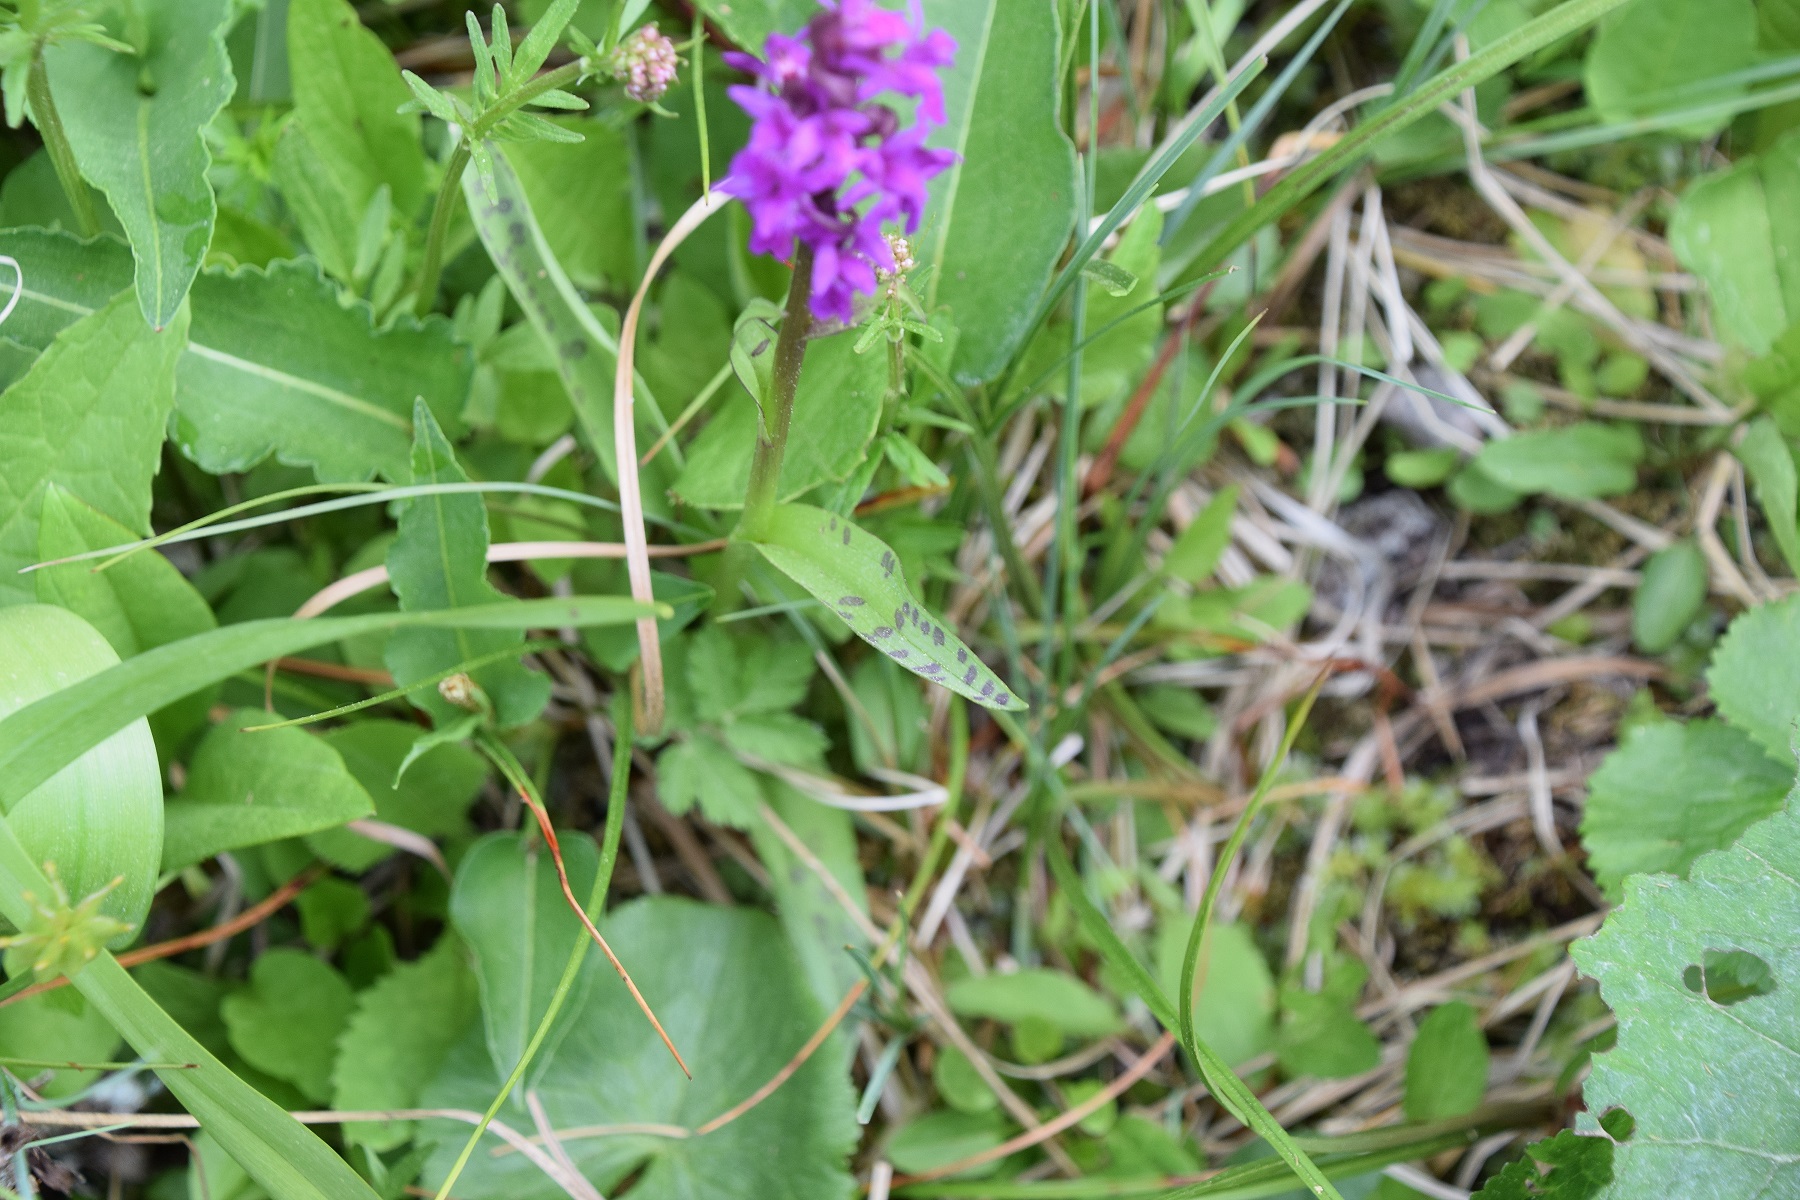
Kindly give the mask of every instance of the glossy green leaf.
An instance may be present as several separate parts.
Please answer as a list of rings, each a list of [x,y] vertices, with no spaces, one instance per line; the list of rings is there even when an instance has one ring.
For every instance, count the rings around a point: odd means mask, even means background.
[[[343,1111],[378,1111],[418,1107],[420,1090],[435,1076],[447,1054],[476,1020],[479,1008],[478,987],[464,960],[464,949],[454,936],[445,936],[426,954],[413,962],[400,964],[358,996],[355,1009],[339,1041],[333,1076],[333,1107]],[[415,1128],[411,1122],[360,1122],[344,1126],[348,1139],[381,1152],[406,1144]]]
[[[1505,487],[1519,493],[1545,493],[1572,498],[1595,498],[1631,492],[1637,481],[1636,467],[1644,457],[1643,441],[1635,426],[1584,422],[1564,427],[1523,433],[1487,443],[1473,462],[1484,474]]]
[[[504,152],[493,152],[492,196],[473,172],[464,177],[464,194],[478,234],[507,286],[551,352],[556,370],[570,399],[585,440],[609,478],[616,478],[613,390],[618,348],[617,338],[599,322],[558,261],[521,182]],[[639,411],[654,406],[638,404]]]
[[[100,910],[135,931],[143,920],[154,895],[163,830],[162,785],[148,724],[137,718],[89,748],[46,779],[0,794],[0,810],[37,865],[53,862],[70,901],[78,902],[120,880]],[[77,681],[102,675],[120,659],[100,634],[71,612],[45,605],[29,604],[0,608],[0,717],[10,717],[44,697],[63,693]],[[114,939],[114,946],[129,944],[131,932]],[[40,902],[54,904],[49,892],[41,891]]]
[[[1633,638],[1639,649],[1650,654],[1661,653],[1675,644],[1703,609],[1710,582],[1709,570],[1703,554],[1694,542],[1683,540],[1674,543],[1653,555],[1645,564],[1639,586],[1633,597],[1632,622]]]
[[[310,731],[293,727],[245,733],[245,727],[270,723],[271,713],[247,708],[231,714],[208,733],[190,760],[186,785],[167,805],[162,867],[171,873],[221,852],[316,832],[374,814],[374,803],[331,746]]]
[[[1776,811],[1794,784],[1794,768],[1770,757],[1749,735],[1724,722],[1703,719],[1686,722],[1657,721],[1634,728],[1591,777],[1580,831],[1590,870],[1609,896],[1618,897],[1627,875],[1662,871],[1682,875],[1699,855],[1728,846],[1750,825]]]
[[[527,842],[517,833],[489,834],[469,850],[458,867],[450,901],[450,921],[471,954],[480,991],[487,1060],[485,1073],[496,1082],[505,1079],[518,1063],[565,970],[571,947],[588,935],[562,893],[551,857],[540,841]],[[583,999],[606,963],[592,955],[584,963],[574,989],[528,1071],[523,1086],[530,1089],[559,1058],[558,1046],[578,1022]],[[590,836],[564,832],[559,838],[572,889],[579,900],[587,898],[598,868],[598,850]],[[496,1087],[489,1085],[489,1096],[473,1106],[484,1110]],[[635,971],[641,964],[625,957]]]
[[[857,635],[915,673],[990,708],[1020,711],[1028,706],[972,653],[954,632],[937,623],[917,604],[893,551],[877,537],[824,510],[796,503],[777,506],[764,539],[756,546],[770,562],[834,611]]]
[[[783,1067],[820,1024],[825,1012],[812,998],[774,919],[753,909],[704,906],[684,899],[660,897],[633,902],[610,914],[601,928],[694,1070],[691,1084],[675,1068],[658,1039],[645,1033],[636,1005],[618,978],[604,967],[538,1088],[551,1123],[558,1129],[629,1122],[697,1127],[749,1096]],[[635,1200],[841,1200],[855,1188],[845,1162],[857,1139],[853,1098],[839,1058],[819,1052],[762,1103],[713,1133],[680,1139],[643,1135],[563,1139],[563,1146],[579,1171],[606,1195],[614,1195],[624,1177],[641,1169],[628,1194]],[[562,1193],[522,1156],[477,1153],[455,1189],[471,1200],[548,1200]],[[424,1098],[427,1104],[479,1108],[490,1101],[500,1081],[478,1036],[459,1045]],[[427,1125],[427,1135],[442,1138],[424,1173],[429,1184],[440,1181],[461,1138],[459,1127]]]
[[[173,398],[176,363],[186,332],[185,314],[178,315],[172,328],[156,334],[145,325],[129,292],[124,292],[61,332],[23,377],[0,395],[0,495],[0,603],[34,600],[35,582],[16,571],[37,561],[40,520],[46,488],[54,483],[137,533],[148,532],[152,477],[159,466],[166,419]]]
[[[1710,692],[1720,714],[1732,725],[1750,735],[1777,763],[1794,762],[1796,738],[1800,738],[1800,691],[1793,686],[1792,664],[1800,661],[1800,597],[1793,597],[1753,609],[1734,621],[1718,645],[1707,677]]]
[[[137,555],[104,572],[95,572],[87,562],[44,569],[34,574],[37,600],[71,610],[98,629],[121,658],[215,628],[217,622],[207,602],[171,562],[158,552]],[[45,490],[38,539],[39,562],[133,541],[135,533],[53,482]],[[150,724],[165,757],[204,721],[214,693],[207,689],[150,716]]]
[[[420,324],[404,316],[378,332],[367,304],[341,302],[335,287],[308,261],[233,270],[207,269],[194,283],[187,343],[177,365],[174,437],[188,456],[212,473],[248,470],[271,454],[288,465],[312,467],[322,480],[364,480],[377,473],[396,481],[408,480],[413,399],[421,396],[450,433],[457,434],[473,366],[469,351],[453,341],[448,322],[433,317]],[[39,230],[10,231],[6,251],[19,260],[26,280],[19,304],[6,326],[7,336],[43,350],[59,330],[101,307],[130,280],[130,256],[111,238],[82,242],[69,235]],[[10,288],[10,273],[0,272],[0,288]]]
[[[1752,65],[1758,59],[1756,6],[1753,0],[1708,0],[1700,5],[1688,0],[1638,0],[1601,23],[1587,56],[1583,79],[1588,98],[1604,121],[1617,122],[1648,115],[1669,104],[1657,99],[1657,93],[1722,76]],[[1722,116],[1683,130],[1693,137],[1703,137],[1717,131],[1726,121]],[[1740,88],[1708,95],[1707,99],[1723,99],[1740,92]]]
[[[403,219],[412,216],[426,192],[425,161],[419,138],[418,114],[396,111],[412,97],[382,41],[363,24],[348,0],[288,0],[287,37],[295,116],[353,208],[359,213],[382,184],[389,186],[395,210]]]
[[[259,955],[251,966],[248,989],[226,997],[221,1009],[233,1049],[251,1065],[298,1088],[310,1100],[323,1103],[329,1099],[336,1042],[348,1022],[355,1003],[350,985],[336,969],[300,949],[274,948]]]
[[[1013,1025],[1033,1016],[1050,1022],[1065,1033],[1077,1037],[1099,1037],[1118,1031],[1122,1023],[1111,1002],[1067,973],[1046,968],[1028,968],[1009,974],[996,973],[966,977],[949,985],[944,996],[952,1011],[967,1017],[986,1017]]]
[[[1763,154],[1741,160],[1728,169],[1701,178],[1687,188],[1669,223],[1669,243],[1683,265],[1706,281],[1723,335],[1758,356],[1766,354],[1783,331],[1800,319],[1800,133],[1781,138]]]
[[[957,378],[970,384],[998,375],[1027,333],[1039,297],[1050,281],[1073,226],[1076,208],[1075,154],[1057,119],[1059,30],[1055,10],[1039,0],[926,0],[923,10],[927,24],[944,28],[958,43],[957,59],[943,75],[947,125],[931,134],[930,144],[957,151],[962,160],[935,179],[915,250],[919,262],[931,271],[922,288],[926,307],[947,306],[958,333],[952,366]]]
[[[1791,571],[1800,576],[1800,480],[1791,451],[1775,422],[1765,416],[1750,423],[1736,449],[1736,454],[1748,472],[1767,524]]]
[[[1463,1002],[1453,1001],[1433,1009],[1419,1025],[1407,1055],[1404,1086],[1403,1109],[1408,1120],[1428,1121],[1460,1116],[1474,1110],[1479,1105],[1487,1087],[1490,1059],[1487,1039],[1473,1008]]]
[[[486,579],[486,552],[489,543],[486,506],[478,495],[434,495],[407,500],[399,513],[398,532],[388,552],[389,579],[403,611],[425,611],[496,603],[502,596]],[[398,632],[389,641],[384,655],[398,685],[403,686],[523,642],[522,634],[496,631],[411,629]],[[518,725],[535,717],[549,697],[549,678],[515,660],[502,660],[470,673],[494,706],[495,717],[503,727]],[[468,478],[456,461],[456,453],[422,401],[414,410],[416,437],[412,463],[412,479],[420,484],[462,483]],[[409,699],[442,726],[463,718],[468,711],[452,704],[434,688],[415,691]]]
[[[131,56],[79,40],[54,43],[45,56],[58,107],[82,174],[105,194],[130,239],[136,263],[136,291],[143,318],[159,331],[173,323],[210,243],[217,204],[207,175],[213,161],[203,133],[233,94],[235,83],[223,40],[231,10],[228,0],[139,0],[125,33],[140,53]]]
[[[374,801],[375,819],[429,837],[448,837],[469,832],[468,809],[489,773],[485,761],[461,741],[438,743],[414,755],[414,749],[422,739],[418,725],[394,720],[365,720],[324,733],[323,740],[342,757],[345,766]],[[351,871],[363,872],[397,852],[393,846],[367,838],[347,828],[313,834],[306,839],[310,848],[335,865]]]
[[[1571,947],[1582,973],[1598,980],[1602,997],[1619,1017],[1616,1046],[1594,1057],[1582,1094],[1589,1114],[1621,1107],[1635,1119],[1635,1133],[1614,1150],[1614,1182],[1599,1195],[1614,1200],[1670,1195],[1699,1200],[1785,1195],[1800,1190],[1800,1130],[1791,1119],[1794,1046],[1800,1045],[1800,1009],[1794,1002],[1800,974],[1800,820],[1788,809],[1749,828],[1734,846],[1697,859],[1686,882],[1666,875],[1636,876],[1625,883],[1625,902],[1610,914],[1598,934]],[[1756,967],[1760,981],[1734,994],[1711,986],[1707,974],[1735,958]]]
[[[795,401],[790,437],[782,467],[779,499],[793,499],[821,484],[844,479],[861,463],[878,426],[887,379],[886,358],[880,352],[855,353],[857,334],[853,331],[809,342]],[[758,429],[758,407],[740,383],[730,386],[732,394],[689,448],[687,465],[674,484],[675,492],[686,502],[702,508],[732,510],[742,508]]]

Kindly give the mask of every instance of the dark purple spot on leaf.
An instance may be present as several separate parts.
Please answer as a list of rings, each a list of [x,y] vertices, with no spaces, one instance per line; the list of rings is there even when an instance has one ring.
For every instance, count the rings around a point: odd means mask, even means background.
[[[986,699],[991,696],[994,690],[994,683],[985,681],[980,692],[981,698]]]
[[[1000,692],[994,698],[995,703],[1001,706],[1007,705],[1010,701],[1010,696],[1004,692]]]
[[[944,630],[940,627],[932,630],[934,644],[940,647],[946,645],[946,639]]]
[[[588,345],[584,339],[572,339],[562,345],[562,354],[564,358],[574,360],[584,358],[588,352]]]
[[[854,595],[848,595],[840,598],[840,604],[849,607],[860,607],[866,603],[862,597]]]
[[[849,546],[851,542],[851,530],[850,526],[846,524],[842,536],[842,545]]]
[[[970,666],[962,681],[965,686],[972,686],[978,674],[976,666]]]
[[[893,635],[894,629],[886,625],[875,628],[869,635],[872,639],[885,639]]]

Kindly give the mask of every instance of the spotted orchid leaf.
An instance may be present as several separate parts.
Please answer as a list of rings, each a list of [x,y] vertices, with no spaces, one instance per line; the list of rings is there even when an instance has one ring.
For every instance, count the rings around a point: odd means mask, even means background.
[[[894,552],[883,541],[843,518],[807,504],[778,505],[758,549],[775,566],[825,604],[860,637],[904,667],[985,707],[1017,711],[1028,707],[949,628],[936,622],[915,600]]]

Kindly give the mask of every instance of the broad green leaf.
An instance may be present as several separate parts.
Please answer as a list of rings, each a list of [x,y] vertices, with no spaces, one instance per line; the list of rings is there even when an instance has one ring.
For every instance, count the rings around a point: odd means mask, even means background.
[[[422,324],[404,316],[378,332],[367,304],[340,302],[336,287],[322,277],[316,264],[302,260],[255,268],[205,270],[193,284],[191,328],[177,367],[174,437],[188,456],[212,473],[245,471],[273,453],[282,463],[310,467],[325,481],[362,480],[378,473],[397,482],[409,479],[412,401],[422,396],[444,428],[457,435],[473,366],[469,351],[453,341],[448,321],[430,317]],[[18,307],[6,325],[7,336],[41,351],[62,328],[104,306],[130,279],[130,256],[110,237],[83,243],[69,234],[23,229],[8,233],[6,251],[19,260],[26,279]],[[0,288],[11,288],[10,272],[0,272]]]
[[[739,46],[760,56],[768,35],[774,32],[793,34],[819,10],[816,0],[698,0],[698,7]]]
[[[1472,1007],[1458,1000],[1436,1007],[1420,1024],[1407,1054],[1403,1108],[1408,1120],[1427,1121],[1460,1116],[1477,1108],[1487,1087],[1490,1059],[1489,1044]]]
[[[862,973],[844,947],[860,943],[858,927],[835,896],[809,865],[801,861],[765,820],[750,825],[750,836],[758,857],[769,871],[775,910],[814,997],[823,1009],[834,1007]],[[770,806],[836,880],[844,894],[858,900],[867,895],[854,824],[849,812],[819,803],[778,781],[770,781],[766,789]]]
[[[1028,968],[1012,973],[965,977],[949,985],[944,996],[952,1011],[962,1016],[990,1018],[1012,1025],[1033,1017],[1048,1021],[1066,1034],[1077,1037],[1102,1037],[1121,1029],[1121,1019],[1110,1001],[1071,975],[1047,968]]]
[[[494,603],[502,596],[486,579],[486,553],[489,542],[485,503],[477,494],[422,496],[405,502],[398,519],[398,532],[388,552],[389,579],[403,611],[436,610]],[[413,629],[398,632],[389,640],[384,657],[401,687],[523,641],[522,634],[494,631]],[[475,670],[471,675],[493,703],[496,719],[505,728],[535,718],[549,697],[549,679],[516,660],[504,660]],[[412,480],[421,484],[466,482],[468,478],[457,463],[454,450],[421,400],[414,409],[416,437],[412,463]],[[449,703],[436,689],[421,689],[409,698],[442,726],[465,717],[467,711]]]
[[[374,814],[369,794],[348,770],[339,754],[323,739],[306,730],[292,727],[247,733],[244,727],[270,723],[273,715],[258,709],[237,710],[207,733],[190,761],[186,786],[167,803],[162,865],[164,872],[174,872],[222,852],[308,834]]]
[[[1669,241],[1680,262],[1707,282],[1723,334],[1759,357],[1768,353],[1781,332],[1800,319],[1800,134],[1789,134],[1760,155],[1740,161],[1729,169],[1706,176],[1688,187],[1669,223]]]
[[[1686,723],[1659,721],[1635,727],[1592,775],[1580,832],[1591,872],[1610,896],[1618,898],[1627,875],[1660,872],[1682,875],[1699,855],[1729,846],[1748,826],[1778,810],[1795,781],[1789,758],[1774,760],[1739,728],[1714,720],[1695,720]]]
[[[503,1081],[517,1065],[566,968],[570,950],[587,933],[563,896],[551,857],[542,844],[511,833],[493,833],[476,843],[459,864],[450,900],[450,921],[473,957],[480,993],[487,1057],[486,1074]],[[559,1058],[558,1046],[578,1023],[583,999],[606,964],[599,956],[588,956],[572,992],[527,1073],[523,1086],[530,1089]],[[559,838],[571,887],[578,900],[587,898],[598,868],[598,849],[587,835],[563,832]],[[634,972],[642,966],[615,944],[615,950]],[[623,1026],[615,1026],[608,1035],[616,1038]]]
[[[271,181],[291,214],[309,252],[329,276],[349,286],[355,283],[360,226],[367,207],[358,205],[338,181],[336,170],[314,143],[306,127],[291,117],[281,128],[272,157]]]
[[[258,955],[251,967],[248,989],[225,997],[221,1010],[233,1048],[249,1065],[296,1086],[308,1099],[323,1103],[330,1099],[335,1043],[349,1020],[355,1003],[351,986],[335,969],[300,949],[276,948]]]
[[[157,334],[136,314],[130,293],[124,291],[101,308],[65,329],[22,377],[0,396],[0,505],[0,603],[34,600],[35,582],[16,571],[37,560],[40,518],[47,486],[54,483],[139,534],[148,532],[152,478],[159,465],[165,424],[173,397],[176,363],[186,332],[185,312],[176,317],[173,327]]]
[[[602,930],[695,1072],[690,1084],[673,1065],[659,1040],[645,1032],[636,1005],[617,976],[604,967],[538,1088],[551,1124],[558,1129],[622,1123],[664,1123],[696,1128],[749,1096],[784,1066],[818,1026],[825,1012],[812,998],[774,919],[753,909],[704,906],[684,899],[658,897],[628,904],[607,917]],[[855,1189],[845,1161],[857,1141],[853,1098],[838,1058],[819,1052],[762,1103],[713,1133],[681,1140],[647,1135],[564,1139],[563,1146],[579,1171],[606,1195],[613,1195],[624,1177],[642,1168],[628,1194],[635,1200],[841,1200]],[[562,1194],[521,1156],[477,1153],[455,1189],[471,1200],[547,1200]],[[500,1080],[478,1036],[459,1045],[423,1099],[430,1106],[482,1107],[491,1101]],[[427,1125],[427,1135],[441,1138],[423,1176],[433,1186],[442,1179],[464,1132],[460,1127]]]
[[[1600,1195],[1615,1200],[1674,1195],[1691,1200],[1729,1200],[1800,1193],[1800,1128],[1792,1119],[1793,1059],[1800,1042],[1800,885],[1800,819],[1790,808],[1747,829],[1735,846],[1699,858],[1685,882],[1666,875],[1639,876],[1626,881],[1624,903],[1610,913],[1598,934],[1571,947],[1582,973],[1598,980],[1602,997],[1619,1017],[1616,1047],[1595,1057],[1582,1094],[1590,1114],[1622,1106],[1636,1121],[1633,1135],[1614,1149],[1614,1183]]]
[[[1523,493],[1541,492],[1572,498],[1593,498],[1626,493],[1637,485],[1636,467],[1644,457],[1643,441],[1635,426],[1585,422],[1559,428],[1524,433],[1487,443],[1474,461],[1483,473],[1506,488]]]
[[[1210,577],[1229,542],[1230,522],[1235,513],[1239,490],[1238,485],[1230,485],[1220,491],[1177,537],[1163,560],[1162,571],[1191,584],[1198,584]]]
[[[551,347],[555,368],[570,399],[586,441],[610,479],[616,479],[616,458],[612,396],[618,349],[617,338],[599,322],[558,261],[507,154],[496,149],[492,155],[492,196],[473,171],[464,176],[463,189],[476,230],[501,276],[547,347]],[[637,415],[641,420],[653,406],[640,394]],[[655,493],[646,479],[646,498]]]
[[[120,724],[57,766],[56,773],[0,792],[0,807],[11,830],[30,852],[35,866],[52,861],[70,901],[78,902],[119,880],[100,908],[135,931],[144,919],[154,894],[163,832],[162,785],[148,723],[134,719]],[[0,729],[44,697],[64,696],[77,681],[104,676],[120,659],[99,633],[70,611],[31,603],[0,608],[0,719]],[[129,944],[131,933],[113,939],[115,946]],[[49,892],[40,892],[40,901],[53,903]]]
[[[779,499],[792,499],[823,483],[843,480],[861,462],[878,426],[887,379],[885,355],[875,352],[855,354],[856,331],[810,341],[795,399],[790,437],[782,467]],[[744,501],[759,423],[757,404],[740,384],[730,386],[731,396],[689,448],[687,465],[673,486],[681,499],[700,508],[740,510]]]
[[[1661,653],[1675,644],[1703,609],[1709,586],[1709,570],[1703,554],[1691,540],[1681,540],[1652,555],[1645,565],[1639,586],[1633,597],[1632,624],[1633,638],[1640,650],[1652,654]]]
[[[469,832],[467,810],[489,773],[484,760],[473,750],[457,741],[436,744],[412,756],[421,736],[418,725],[394,720],[369,720],[347,725],[324,734],[322,739],[342,757],[345,766],[374,801],[376,819],[430,837],[449,837]],[[323,858],[347,870],[362,872],[397,852],[392,846],[372,840],[348,829],[330,830],[308,836],[308,845]]]
[[[121,1040],[101,1013],[80,996],[66,993],[35,995],[0,1009],[0,1057],[77,1062],[103,1062],[112,1060]],[[52,1070],[48,1083],[33,1089],[48,1099],[63,1099],[101,1082],[104,1073],[98,1071]],[[7,1071],[20,1078],[30,1079],[43,1068],[8,1064]]]
[[[290,0],[287,12],[288,55],[292,81],[294,115],[352,205],[359,213],[382,184],[389,186],[395,210],[402,219],[410,218],[426,193],[425,164],[417,113],[396,111],[412,97],[391,56],[375,33],[365,28],[348,0]]]
[[[952,631],[934,622],[915,601],[894,553],[883,541],[825,510],[795,503],[776,507],[765,539],[756,546],[770,562],[834,611],[860,637],[913,672],[988,707],[1018,711],[1028,707],[982,663]]]
[[[1707,682],[1718,711],[1732,725],[1748,734],[1777,762],[1785,764],[1795,761],[1795,739],[1800,736],[1800,692],[1794,686],[1792,665],[1800,661],[1800,597],[1793,597],[1753,609],[1734,620],[1716,649]]]
[[[1057,119],[1059,34],[1055,10],[1039,0],[925,0],[925,23],[944,28],[959,43],[955,62],[943,75],[947,124],[932,134],[929,144],[957,151],[962,159],[931,183],[931,197],[915,247],[917,259],[928,269],[923,298],[928,308],[946,305],[959,332],[952,366],[958,379],[969,384],[996,376],[1028,333],[1030,319],[1066,245],[1075,217],[1076,156]]]
[[[44,55],[57,105],[82,174],[105,194],[130,239],[136,263],[136,291],[143,318],[159,331],[172,324],[201,265],[212,235],[216,204],[208,174],[212,159],[203,133],[233,94],[235,83],[223,39],[232,6],[225,0],[140,0],[127,24],[139,53],[133,56],[81,41],[54,42]]]
[[[1480,1200],[1593,1200],[1613,1178],[1614,1143],[1607,1137],[1562,1130],[1551,1138],[1526,1146],[1524,1156],[1507,1165],[1474,1195]]]
[[[35,576],[37,600],[71,610],[96,627],[121,658],[217,627],[208,603],[167,558],[154,552],[134,556],[101,573],[85,562],[40,570]],[[39,562],[134,541],[135,532],[79,499],[54,482],[46,487],[38,539]],[[149,717],[162,754],[166,759],[204,720],[214,694],[209,690],[198,693]]]
[[[1749,423],[1735,453],[1748,471],[1767,523],[1791,571],[1800,576],[1800,496],[1800,479],[1792,454],[1775,421],[1765,417]]]
[[[462,609],[299,620],[285,618],[242,622],[149,650],[119,665],[48,694],[0,720],[0,808],[7,809],[89,749],[142,716],[238,672],[324,644],[416,625],[486,629],[558,628],[630,623],[647,611],[626,598],[589,596],[566,599],[524,601]]]
[[[1605,122],[1618,122],[1649,115],[1666,106],[1654,98],[1658,92],[1722,76],[1754,64],[1758,60],[1756,6],[1752,0],[1708,0],[1698,5],[1689,0],[1636,0],[1601,24],[1588,53],[1583,79],[1588,98]],[[1697,139],[1716,132],[1727,120],[1723,116],[1683,130]],[[1707,99],[1726,99],[1740,89],[1708,95]]]
[[[627,292],[637,283],[638,253],[633,232],[637,223],[633,160],[625,129],[595,120],[558,119],[554,123],[583,135],[581,143],[524,142],[507,145],[504,156],[517,175],[548,248],[575,285],[588,292]]]
[[[1241,923],[1214,924],[1209,930],[1194,982],[1194,1021],[1197,1034],[1226,1062],[1236,1066],[1273,1047],[1276,985],[1262,951],[1257,947],[1252,931]],[[1178,917],[1166,917],[1159,925],[1154,957],[1158,981],[1168,995],[1179,995],[1181,968],[1191,921],[1184,912]]]
[[[448,934],[417,961],[401,964],[357,996],[356,1008],[339,1042],[333,1077],[333,1106],[342,1112],[417,1108],[421,1089],[435,1076],[448,1053],[475,1021],[480,1006],[476,981],[466,965],[460,943]],[[379,1151],[394,1149],[410,1140],[414,1127],[410,1122],[360,1122],[344,1126],[346,1138]]]

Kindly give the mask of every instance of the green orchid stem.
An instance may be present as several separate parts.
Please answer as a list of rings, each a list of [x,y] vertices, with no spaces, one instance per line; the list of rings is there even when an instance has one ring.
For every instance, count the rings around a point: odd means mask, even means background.
[[[460,194],[462,177],[470,159],[470,146],[482,142],[505,119],[544,93],[578,83],[585,68],[585,60],[577,59],[531,80],[497,101],[462,132],[448,160],[436,195],[415,293],[414,313],[421,318],[433,310],[442,269],[444,249],[456,200]]]
[[[563,973],[546,1010],[515,1067],[466,1142],[436,1195],[436,1200],[446,1200],[492,1120],[522,1080],[556,1020],[573,987],[591,943],[584,929],[572,948]],[[614,705],[615,736],[607,818],[603,835],[599,867],[585,908],[590,920],[598,921],[617,859],[627,801],[633,737],[631,706],[629,702]],[[508,748],[486,730],[477,736],[477,744],[506,776],[511,784],[538,799],[527,772]]]
[[[771,383],[751,467],[744,509],[734,539],[754,542],[765,535],[778,497],[778,487],[806,345],[813,323],[810,302],[813,255],[810,247],[799,245],[796,251],[784,318],[775,344]]]
[[[45,43],[40,39],[34,46],[27,82],[27,94],[31,113],[55,172],[72,208],[78,232],[83,238],[96,236],[100,230],[90,191],[78,168],[73,150],[53,99],[44,57]]]

